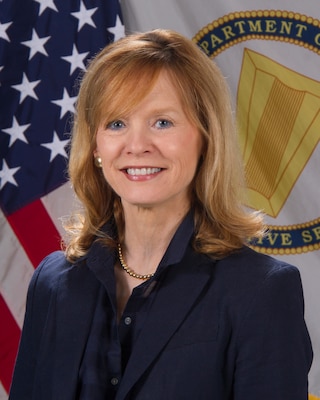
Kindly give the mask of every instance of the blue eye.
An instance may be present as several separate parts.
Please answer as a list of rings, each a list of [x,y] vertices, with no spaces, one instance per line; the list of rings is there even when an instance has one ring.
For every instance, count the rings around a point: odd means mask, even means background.
[[[169,128],[169,127],[173,126],[173,123],[171,121],[164,119],[160,119],[158,120],[157,120],[155,124],[156,128],[163,129]]]
[[[113,121],[107,124],[106,128],[109,129],[114,130],[118,130],[124,127],[126,125],[120,120],[117,120]]]

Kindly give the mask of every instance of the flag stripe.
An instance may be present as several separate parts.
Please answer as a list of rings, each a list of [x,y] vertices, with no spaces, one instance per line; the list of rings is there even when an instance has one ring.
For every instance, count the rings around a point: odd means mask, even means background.
[[[0,286],[0,292],[10,311],[19,327],[21,328],[23,323],[25,308],[25,302],[27,290],[34,268],[8,222],[1,210],[0,213],[1,248],[5,249],[5,251],[1,251]]]
[[[7,392],[1,383],[1,379],[0,382],[0,400],[7,400],[8,398]]]
[[[7,219],[20,243],[31,262],[35,268],[43,258],[51,252],[58,249],[61,238],[59,233],[51,218],[41,200],[39,199],[25,207],[8,216]],[[0,360],[0,379],[6,391],[9,391],[10,384],[20,337],[20,328],[8,307],[8,304],[1,294],[0,299],[0,318],[3,327],[0,331],[0,343],[1,347]],[[30,271],[27,272],[27,277],[30,277]],[[10,274],[11,270],[9,270],[8,275]]]
[[[7,305],[2,296],[0,294],[0,317],[2,328],[0,331],[0,346],[1,350],[0,359],[0,379],[6,391],[9,391],[10,384],[15,361],[16,354],[16,350],[18,346],[20,337],[20,329],[7,306]]]
[[[20,209],[7,217],[7,219],[19,240],[34,267],[36,267],[44,257],[53,251],[58,250],[60,246],[61,237],[53,222],[40,199],[39,199]]]

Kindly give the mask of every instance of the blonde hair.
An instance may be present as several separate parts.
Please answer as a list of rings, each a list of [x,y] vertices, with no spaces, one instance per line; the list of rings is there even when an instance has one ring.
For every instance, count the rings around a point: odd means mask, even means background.
[[[82,80],[79,92],[70,152],[69,175],[75,192],[83,205],[83,211],[76,222],[72,222],[67,229],[70,234],[70,239],[66,249],[67,258],[72,261],[85,254],[98,235],[109,246],[115,246],[115,240],[99,230],[107,222],[115,222],[119,238],[123,233],[123,217],[121,204],[119,199],[94,163],[93,155],[96,145],[96,134],[98,126],[102,121],[109,121],[123,116],[142,100],[151,89],[161,71],[166,70],[171,77],[191,122],[199,129],[204,141],[202,158],[193,183],[192,192],[192,206],[194,210],[195,226],[194,249],[220,258],[247,243],[247,238],[261,236],[263,226],[260,214],[246,210],[243,206],[244,182],[243,167],[238,147],[228,88],[224,78],[215,63],[206,56],[192,41],[173,31],[160,29],[128,36],[104,48],[90,64]]]

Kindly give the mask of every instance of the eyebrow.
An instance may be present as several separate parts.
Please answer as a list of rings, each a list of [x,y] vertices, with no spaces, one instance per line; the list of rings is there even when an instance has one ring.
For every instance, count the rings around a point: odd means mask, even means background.
[[[169,107],[165,107],[161,108],[151,108],[150,111],[148,109],[148,114],[149,112],[156,115],[160,115],[164,114],[169,113],[179,114],[181,112],[185,113],[184,112],[183,108],[181,106],[181,111],[176,109],[177,108]]]

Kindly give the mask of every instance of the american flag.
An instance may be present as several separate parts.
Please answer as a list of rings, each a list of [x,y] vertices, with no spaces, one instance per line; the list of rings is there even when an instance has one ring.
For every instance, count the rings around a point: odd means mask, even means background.
[[[23,320],[27,287],[34,269],[45,255],[54,250],[59,249],[62,231],[57,217],[67,213],[72,200],[71,191],[67,183],[66,169],[67,165],[69,136],[77,93],[76,81],[88,62],[102,47],[124,35],[120,5],[118,0],[0,0],[0,207],[0,256],[0,400],[7,398]]]

